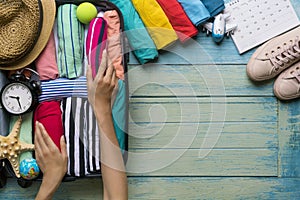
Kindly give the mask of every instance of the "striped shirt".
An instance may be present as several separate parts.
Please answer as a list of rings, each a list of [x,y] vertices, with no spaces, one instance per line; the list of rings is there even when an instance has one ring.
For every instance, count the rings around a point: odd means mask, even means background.
[[[68,175],[75,176],[84,176],[88,174],[93,173],[99,172],[100,168],[100,148],[99,133],[95,117],[93,111],[91,107],[88,103],[87,99],[81,98],[69,97],[71,98],[64,99],[61,103],[61,108],[63,112],[62,116],[66,141],[67,145],[68,161]]]
[[[76,79],[59,78],[54,80],[45,81],[41,81],[42,93],[39,97],[39,102],[47,101],[60,100],[61,100],[68,97],[80,97],[87,98],[87,92],[86,79],[85,75],[80,77]]]
[[[72,176],[79,176],[79,177],[100,172],[100,143],[99,132],[96,119],[87,98],[73,97],[63,98],[61,102],[62,118],[67,146],[67,150],[69,159],[68,164],[68,174]],[[124,157],[127,149],[127,122],[128,118],[127,113],[127,99],[125,83],[119,79],[117,95],[112,108],[112,115],[115,132]]]
[[[85,40],[84,25],[80,23],[76,16],[76,12],[77,6],[73,4],[65,4],[58,7],[57,16],[57,30],[58,46],[57,53],[58,51],[57,59],[57,63],[60,77],[65,77],[70,79],[79,77],[83,73],[84,55],[84,42]]]

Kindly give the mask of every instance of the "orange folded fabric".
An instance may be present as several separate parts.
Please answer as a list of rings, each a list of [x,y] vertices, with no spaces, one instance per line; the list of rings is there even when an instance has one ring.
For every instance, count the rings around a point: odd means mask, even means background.
[[[120,33],[120,19],[118,14],[116,10],[110,10],[112,11],[107,11],[105,12],[103,17],[107,22],[108,27],[107,32],[107,49],[108,55],[112,62],[116,72],[116,76],[120,79],[124,80],[124,68],[122,64],[122,53]]]

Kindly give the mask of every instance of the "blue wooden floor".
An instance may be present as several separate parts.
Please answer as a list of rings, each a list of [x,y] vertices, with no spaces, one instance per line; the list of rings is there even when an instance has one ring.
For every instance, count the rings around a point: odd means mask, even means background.
[[[231,39],[225,39],[221,45],[217,45],[202,32],[193,40],[184,45],[177,43],[160,54],[158,62],[144,66],[139,66],[135,59],[131,56],[129,70],[130,89],[129,158],[127,164],[129,187],[129,199],[300,199],[300,100],[281,102],[274,97],[272,89],[274,80],[264,82],[259,84],[251,82],[248,78],[245,71],[248,60],[255,49],[240,56]],[[56,194],[55,199],[99,199],[102,193],[102,186],[100,178],[84,179],[63,183]],[[35,182],[30,188],[23,189],[18,186],[15,179],[9,179],[5,188],[0,189],[0,199],[33,199],[39,187],[39,182]],[[300,17],[300,0],[291,0],[291,1]]]

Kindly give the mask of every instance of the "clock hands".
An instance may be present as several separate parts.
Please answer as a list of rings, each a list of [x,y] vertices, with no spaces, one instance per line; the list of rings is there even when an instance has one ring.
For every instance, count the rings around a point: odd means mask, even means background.
[[[22,107],[20,103],[20,97],[18,96],[8,96],[11,98],[16,99],[21,110],[22,110]]]
[[[22,107],[20,103],[20,97],[17,97],[18,104],[20,108],[21,111],[22,109]]]

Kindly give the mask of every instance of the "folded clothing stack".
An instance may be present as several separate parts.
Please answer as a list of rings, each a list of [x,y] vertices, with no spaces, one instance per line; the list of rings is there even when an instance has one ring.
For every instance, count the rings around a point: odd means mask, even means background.
[[[53,33],[45,49],[35,62],[37,71],[40,75],[42,86],[42,94],[39,98],[39,104],[34,112],[34,117],[33,122],[38,121],[42,123],[55,144],[59,147],[59,139],[64,133],[67,143],[67,150],[69,158],[68,167],[68,174],[74,176],[84,176],[89,174],[98,173],[100,169],[99,155],[99,134],[95,118],[87,97],[86,77],[84,75],[87,63],[91,65],[94,77],[100,64],[103,50],[106,49],[109,57],[112,61],[119,79],[116,88],[116,95],[114,100],[112,109],[115,132],[121,148],[124,154],[127,147],[126,131],[127,127],[126,105],[127,91],[125,72],[125,62],[123,59],[123,51],[121,33],[122,24],[117,11],[112,9],[101,11],[97,17],[92,20],[89,24],[83,25],[77,18],[76,13],[77,5],[73,4],[61,4],[57,9],[57,18]],[[52,125],[54,122],[56,126]]]
[[[69,159],[68,164],[68,174],[72,176],[83,176],[99,172],[100,168],[100,149],[99,132],[96,119],[87,98],[77,97],[71,97],[63,99],[61,106],[65,137],[68,144],[68,155]],[[126,89],[123,81],[119,80],[117,96],[113,104],[112,113],[115,131],[120,147],[123,152],[126,150],[126,136],[125,138],[126,130],[126,121],[123,116],[126,114],[126,109],[124,105],[126,102]]]

